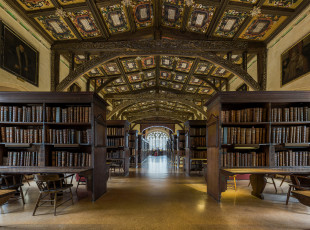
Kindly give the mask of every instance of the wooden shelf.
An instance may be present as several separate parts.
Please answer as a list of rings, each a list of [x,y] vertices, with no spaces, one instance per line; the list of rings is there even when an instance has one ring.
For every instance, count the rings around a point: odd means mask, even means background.
[[[12,148],[12,147],[17,148],[27,148],[31,147],[32,144],[30,143],[5,143],[5,145],[4,143],[5,147]]]
[[[230,122],[228,123],[222,123],[222,126],[251,126],[258,125],[256,126],[261,125],[268,125],[271,123],[269,122],[237,122],[239,123],[234,122]]]
[[[296,125],[310,125],[310,121],[301,121],[299,122],[271,122],[270,124],[275,126],[280,125],[278,126],[282,125],[280,126]]]
[[[8,168],[15,168],[19,169],[24,168],[34,170],[38,173],[50,172],[46,169],[52,169],[53,173],[60,173],[66,168],[71,172],[80,167],[76,166],[70,167],[52,167],[55,163],[54,153],[60,149],[64,149],[62,154],[75,153],[82,148],[85,161],[90,166],[87,168],[94,170],[89,171],[91,179],[87,187],[92,190],[92,200],[94,201],[106,192],[107,173],[107,167],[105,163],[106,153],[106,107],[108,104],[99,96],[95,93],[89,92],[81,92],[77,93],[65,92],[0,92],[0,104],[6,106],[16,106],[20,108],[24,106],[40,105],[40,120],[42,117],[42,122],[0,122],[1,127],[16,126],[14,127],[25,126],[19,128],[27,129],[27,126],[40,126],[42,133],[46,133],[47,129],[62,129],[66,128],[70,129],[88,131],[83,134],[90,138],[92,143],[74,144],[67,144],[45,143],[43,139],[43,143],[0,143],[1,147],[0,156],[0,165],[3,164],[3,159],[9,157],[9,150],[16,148],[21,148],[13,151],[25,152],[22,148],[29,148],[25,150],[31,152],[35,158],[33,162],[38,166],[29,167],[21,166],[5,166]],[[83,114],[83,116],[89,116],[91,122],[45,122],[48,116],[46,113],[48,107],[52,108],[49,111],[53,112],[53,108],[86,107],[90,109],[84,110],[89,112],[88,115]],[[56,109],[57,116],[62,116],[63,109]],[[10,154],[12,160],[18,154]],[[56,140],[49,139],[48,142],[52,142]],[[26,160],[24,160],[21,165],[25,164]],[[31,127],[32,130],[38,127]],[[96,116],[92,113],[96,111]],[[70,165],[67,161],[65,165]],[[78,120],[83,121],[83,119]]]
[[[35,125],[39,126],[42,126],[43,124],[43,122],[0,122],[0,125],[12,125],[27,126],[37,126]]]
[[[54,125],[69,126],[91,126],[91,123],[72,123],[56,122],[44,122],[44,124],[49,125]]]

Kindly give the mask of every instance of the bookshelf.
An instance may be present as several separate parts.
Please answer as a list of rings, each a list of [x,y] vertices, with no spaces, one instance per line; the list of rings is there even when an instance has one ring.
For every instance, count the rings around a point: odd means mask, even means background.
[[[190,173],[196,171],[201,172],[203,168],[203,163],[206,163],[207,156],[206,139],[206,120],[188,120],[185,124],[185,155],[186,153],[185,160],[185,171],[187,175],[188,175],[192,174]]]
[[[92,179],[88,187],[93,192],[92,199],[95,200],[106,192],[106,184],[108,177],[106,162],[106,102],[97,95],[93,93],[68,93],[34,92],[0,92],[0,165],[9,167],[38,168],[48,167],[55,168],[55,172],[61,168],[88,168],[92,169]]]
[[[138,163],[143,163],[144,160],[148,157],[149,153],[149,144],[147,140],[142,136],[144,135],[138,135],[138,152],[139,158],[138,156],[139,160]]]
[[[179,168],[181,166],[181,158],[185,157],[185,130],[178,130],[177,133],[177,168]],[[182,163],[183,163],[182,166],[183,164],[183,169],[185,169],[184,165],[184,161]]]
[[[217,94],[206,103],[208,113],[207,132],[208,166],[206,175],[208,194],[215,198],[216,200],[220,200],[222,192],[226,191],[226,179],[224,175],[220,174],[220,169],[233,168],[241,168],[245,170],[248,168],[289,168],[293,170],[305,167],[309,169],[310,163],[309,131],[310,125],[310,92],[297,91],[291,92],[282,91],[276,92],[222,92]],[[254,178],[255,174],[250,177]]]
[[[107,123],[107,156],[108,160],[112,161],[117,160],[118,162],[121,161],[125,176],[129,175],[129,169],[130,163],[129,158],[130,154],[129,149],[129,127],[130,123],[126,120],[108,120]]]
[[[131,167],[133,165],[134,168],[137,168],[138,166],[138,130],[130,130],[129,133],[129,141],[130,159],[130,163]]]

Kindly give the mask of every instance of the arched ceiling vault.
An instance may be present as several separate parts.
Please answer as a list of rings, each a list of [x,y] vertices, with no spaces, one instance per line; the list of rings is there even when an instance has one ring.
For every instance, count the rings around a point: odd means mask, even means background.
[[[52,58],[51,83],[53,91],[63,91],[82,76],[88,80],[88,87],[92,85],[97,93],[101,93],[113,107],[107,118],[124,117],[134,120],[140,119],[137,111],[142,110],[145,116],[152,117],[155,111],[158,117],[171,116],[171,118],[180,121],[190,116],[205,118],[204,103],[216,92],[229,89],[230,79],[235,76],[241,79],[253,90],[266,90],[266,44],[273,38],[309,4],[309,0],[193,0],[133,0],[129,1],[111,0],[57,0],[35,1],[20,1],[4,0],[21,16],[38,31],[52,46]],[[59,82],[59,66],[60,54],[68,60],[70,68],[69,75]],[[248,60],[257,56],[257,82],[246,72]],[[254,7],[262,9],[260,14],[253,14]]]

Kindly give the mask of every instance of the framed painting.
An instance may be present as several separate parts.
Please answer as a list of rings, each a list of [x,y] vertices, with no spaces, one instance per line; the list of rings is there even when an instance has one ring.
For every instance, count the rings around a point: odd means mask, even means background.
[[[235,90],[238,91],[248,91],[248,87],[245,83],[241,85]]]
[[[38,87],[38,66],[39,54],[37,50],[36,50],[7,26],[1,22],[1,31],[2,35],[1,44],[2,49],[1,52],[1,67],[9,72],[22,79]]]
[[[295,80],[305,75],[310,72],[310,34],[309,34],[294,45],[284,52],[281,56],[281,71],[282,69],[281,76],[281,86],[282,86]]]

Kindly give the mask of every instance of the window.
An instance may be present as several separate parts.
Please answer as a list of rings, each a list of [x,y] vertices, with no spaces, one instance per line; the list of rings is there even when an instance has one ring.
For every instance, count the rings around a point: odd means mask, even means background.
[[[168,136],[167,134],[159,131],[149,133],[146,139],[148,140],[150,144],[149,146],[149,150],[167,150],[167,146]]]

